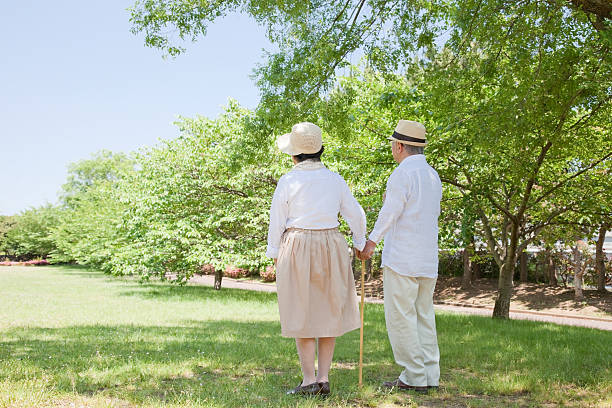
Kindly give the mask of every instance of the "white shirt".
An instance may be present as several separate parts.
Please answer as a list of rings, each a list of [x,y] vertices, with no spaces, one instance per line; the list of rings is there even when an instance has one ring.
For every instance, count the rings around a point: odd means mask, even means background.
[[[384,246],[382,256],[382,266],[386,266],[392,269],[397,273],[405,276],[435,278],[438,274],[438,217],[440,213],[440,202],[442,195],[441,182],[437,173],[426,161],[423,154],[407,156],[397,167],[388,179],[386,190],[386,197],[374,228],[370,235],[369,239],[377,243],[384,237]]]
[[[277,259],[280,245],[281,237],[285,230],[292,227],[304,229],[327,229],[339,226],[338,213],[346,220],[353,234],[353,240],[355,248],[362,250],[365,245],[366,220],[364,211],[352,194],[346,182],[340,175],[329,170],[321,163],[308,160],[296,165],[291,171],[280,178],[273,196],[270,212],[270,220],[266,256]]]

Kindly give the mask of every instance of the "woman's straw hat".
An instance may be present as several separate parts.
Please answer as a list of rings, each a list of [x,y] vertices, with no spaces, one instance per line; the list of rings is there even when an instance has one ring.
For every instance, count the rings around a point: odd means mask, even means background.
[[[292,127],[291,133],[284,134],[277,139],[277,145],[281,152],[294,156],[301,154],[311,154],[319,152],[322,147],[322,130],[316,125],[309,122],[301,122]]]
[[[399,121],[392,136],[389,137],[389,140],[393,140],[405,144],[416,146],[426,146],[426,130],[424,125],[419,122],[406,120],[399,120]]]

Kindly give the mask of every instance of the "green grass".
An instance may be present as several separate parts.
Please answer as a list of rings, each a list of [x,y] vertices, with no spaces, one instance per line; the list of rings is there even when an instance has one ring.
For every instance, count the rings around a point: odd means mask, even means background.
[[[394,364],[386,333],[382,305],[368,305],[366,309],[364,388],[357,388],[358,330],[339,338],[330,377],[333,395],[327,400],[286,397],[283,391],[296,385],[301,377],[293,340],[281,338],[275,294],[192,286],[178,287],[164,283],[140,284],[133,280],[112,278],[96,271],[71,267],[0,267],[0,407],[57,406],[129,407],[136,406],[171,407],[211,406],[220,407],[249,406],[420,406],[469,407],[516,406],[612,406],[612,332],[523,321],[495,321],[488,318],[439,313],[437,319],[441,358],[441,389],[426,396],[387,392],[379,388],[380,381],[397,377],[400,369]]]

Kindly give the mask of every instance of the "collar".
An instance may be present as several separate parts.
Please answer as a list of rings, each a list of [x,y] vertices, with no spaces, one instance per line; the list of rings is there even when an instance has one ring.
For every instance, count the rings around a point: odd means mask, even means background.
[[[426,161],[425,156],[424,154],[414,154],[416,155],[411,155],[403,159],[400,164],[417,161]]]
[[[301,162],[295,165],[294,164],[293,170],[317,170],[322,168],[326,168],[324,164],[320,161],[316,161],[311,159],[307,159],[307,160]]]

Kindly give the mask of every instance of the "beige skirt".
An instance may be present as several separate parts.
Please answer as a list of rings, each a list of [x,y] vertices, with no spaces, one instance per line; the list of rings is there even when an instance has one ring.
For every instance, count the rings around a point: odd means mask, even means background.
[[[358,303],[347,242],[337,228],[322,230],[292,229],[286,230],[282,238],[277,263],[276,278],[281,328],[282,336],[295,338],[336,337],[360,327]]]

